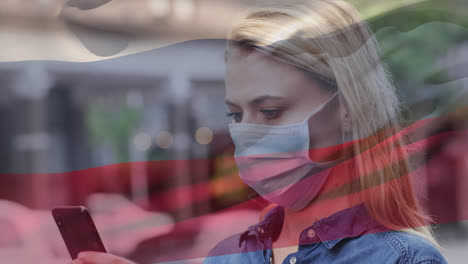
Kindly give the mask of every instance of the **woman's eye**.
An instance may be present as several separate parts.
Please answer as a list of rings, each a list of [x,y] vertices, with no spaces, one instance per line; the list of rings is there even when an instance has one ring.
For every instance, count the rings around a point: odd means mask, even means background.
[[[242,118],[242,112],[228,112],[230,113],[226,113],[226,115],[228,118],[232,118],[234,122],[240,122]]]
[[[279,117],[280,113],[281,115],[282,110],[278,109],[264,109],[259,111],[268,119],[273,119]]]

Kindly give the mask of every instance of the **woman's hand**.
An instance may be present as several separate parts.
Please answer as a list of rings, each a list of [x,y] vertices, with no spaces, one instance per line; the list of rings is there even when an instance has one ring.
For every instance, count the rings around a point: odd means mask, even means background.
[[[78,258],[70,262],[69,264],[135,264],[135,263],[120,257],[111,254],[98,252],[81,252],[78,256]]]

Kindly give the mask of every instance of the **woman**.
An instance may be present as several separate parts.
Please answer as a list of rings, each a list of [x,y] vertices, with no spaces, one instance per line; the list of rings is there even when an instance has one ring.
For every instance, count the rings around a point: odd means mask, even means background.
[[[206,259],[206,263],[446,263],[428,226],[429,220],[419,207],[415,194],[411,186],[409,156],[405,143],[405,133],[401,131],[398,120],[399,106],[394,89],[378,56],[376,42],[369,29],[352,6],[340,0],[309,0],[278,6],[253,9],[233,28],[226,54],[226,100],[233,122],[229,127],[236,149],[235,157],[241,178],[267,200],[272,202],[262,220],[244,232],[226,239],[217,245]],[[90,253],[73,263],[129,263],[122,259],[107,254]]]
[[[279,206],[271,206],[261,222],[243,233],[226,239],[213,249],[204,263],[445,263],[428,226],[429,220],[420,209],[411,185],[409,159],[404,132],[400,132],[398,119],[399,107],[394,89],[378,56],[376,42],[369,29],[352,6],[340,0],[310,0],[279,6],[251,9],[232,31],[226,55],[227,70],[226,79],[226,102],[229,106],[234,123],[229,126],[236,148],[235,156],[241,178],[267,200]]]

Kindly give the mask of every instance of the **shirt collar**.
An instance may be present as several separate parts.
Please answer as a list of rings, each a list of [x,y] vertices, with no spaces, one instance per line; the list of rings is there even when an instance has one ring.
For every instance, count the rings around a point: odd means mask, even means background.
[[[388,231],[387,229],[373,219],[369,214],[364,204],[360,204],[353,207],[342,210],[328,217],[317,221],[307,228],[302,231],[299,240],[299,244],[309,244],[318,242],[322,242],[326,248],[331,249],[345,238],[354,237],[370,233],[374,233]],[[262,221],[255,225],[251,226],[241,237],[241,244],[245,240],[248,234],[256,236],[258,240],[265,244],[277,239],[282,228],[284,217],[284,208],[277,206],[272,209],[267,213]]]

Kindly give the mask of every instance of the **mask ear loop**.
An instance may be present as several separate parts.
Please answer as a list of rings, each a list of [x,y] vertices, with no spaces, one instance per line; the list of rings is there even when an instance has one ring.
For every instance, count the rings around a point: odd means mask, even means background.
[[[319,112],[331,101],[337,96],[339,101],[338,103],[340,108],[339,110],[344,111],[341,109],[342,105],[344,108],[345,103],[343,103],[343,98],[341,93],[340,93],[338,89],[330,98],[310,114],[309,117],[305,120],[307,120],[314,114]],[[342,117],[341,120],[341,141],[342,139],[341,145],[344,145],[343,146],[347,143],[352,140],[352,131],[348,132],[343,128],[344,121]],[[342,160],[341,158],[337,160],[325,163],[322,164],[324,165],[340,163]],[[342,149],[343,153],[346,157],[346,153],[344,153],[345,149],[345,148]],[[340,112],[340,116],[342,116],[341,114]]]
[[[312,112],[304,121],[304,122],[308,122],[311,117],[315,114],[320,112],[328,104],[336,97],[339,96],[339,92],[337,91],[335,91],[332,96],[323,103]],[[310,159],[309,154],[307,158],[319,167],[326,167],[330,164],[334,164],[335,162],[336,161],[326,162],[317,162]],[[343,131],[341,134],[342,138],[343,136]],[[341,97],[337,98],[340,99],[340,98]],[[309,140],[310,142],[310,137]]]
[[[303,121],[306,122],[315,114],[319,112],[330,102],[337,96],[338,92],[335,92],[329,99],[320,105],[309,114],[309,116]]]

